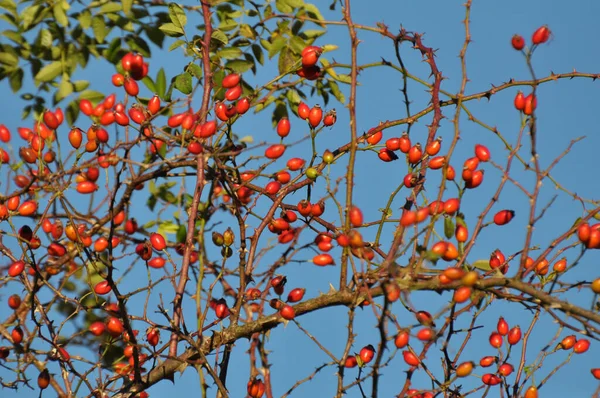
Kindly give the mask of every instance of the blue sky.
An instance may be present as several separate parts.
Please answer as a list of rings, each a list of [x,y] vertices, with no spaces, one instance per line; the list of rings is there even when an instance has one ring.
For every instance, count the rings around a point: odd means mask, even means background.
[[[595,42],[600,30],[595,18],[600,11],[600,3],[590,0],[576,3],[532,1],[473,2],[470,24],[472,40],[467,52],[468,94],[476,93],[507,81],[530,79],[523,57],[509,45],[514,33],[521,33],[529,44],[532,31],[546,23],[554,33],[552,39],[535,52],[533,64],[538,77],[573,71],[597,73],[600,59]],[[595,97],[597,83],[585,78],[547,83],[538,89],[538,145],[541,166],[546,167],[577,137],[586,136],[553,170],[552,175],[563,187],[585,198],[599,199],[596,154],[600,143]],[[436,61],[445,78],[442,89],[455,93],[461,82],[459,51],[463,45],[465,9],[459,1],[388,1],[371,2],[353,1],[352,12],[355,23],[367,25],[383,22],[395,33],[401,24],[406,30],[423,33],[424,44],[437,49]],[[274,395],[281,396],[298,380],[307,376],[330,359],[293,324],[272,331],[268,339]],[[374,68],[360,72],[357,105],[357,126],[360,134],[382,121],[405,117],[400,76],[390,69]],[[366,220],[377,220],[391,192],[408,172],[403,162],[382,164],[374,153],[362,152],[358,155],[354,202],[364,210]],[[514,253],[522,248],[529,207],[527,196],[509,182],[487,220],[499,209],[513,208],[518,216],[509,226],[485,228],[468,261],[487,257],[492,250],[500,248],[506,253]],[[542,186],[538,209],[543,208],[554,195],[559,195],[536,227],[532,244],[544,247],[570,227],[576,218],[585,214],[581,204],[546,180]],[[594,342],[588,354],[574,357],[540,391],[542,396],[583,396],[593,393],[598,383],[589,373],[590,368],[600,366],[593,360],[600,352]],[[522,120],[511,104],[518,88],[512,88],[491,96],[490,100],[470,101],[467,106],[479,120],[496,127],[511,144],[515,142]],[[533,315],[522,306],[495,301],[477,323],[485,327],[475,332],[462,358],[477,361],[484,355],[494,355],[494,351],[486,342],[500,314],[512,325],[519,324],[525,331]],[[335,355],[342,355],[346,336],[346,308],[335,308],[301,317],[298,322]],[[458,171],[477,143],[488,145],[494,161],[504,167],[508,152],[492,133],[469,121],[463,114],[460,124],[461,139],[450,162]],[[309,263],[293,263],[284,269],[289,288],[307,287],[307,299],[329,290],[329,282],[336,284],[338,271],[336,267],[317,269]],[[500,180],[501,172],[485,164],[486,174],[482,187],[466,194],[462,203],[468,225],[472,228],[480,211],[487,205]],[[373,33],[360,32],[359,63],[377,62],[382,58],[394,62],[394,50],[390,40]],[[248,376],[247,341],[241,340],[234,348],[228,382],[232,398],[244,395]],[[348,114],[343,105],[331,103],[326,108],[337,108],[338,120],[336,126],[318,136],[319,149],[332,149],[349,141]],[[277,140],[267,111],[239,123],[233,129],[239,136],[252,135],[256,142]],[[333,396],[336,385],[336,367],[325,368],[311,381],[298,388],[292,396]],[[372,309],[356,310],[354,353],[367,344],[377,345],[378,335]],[[407,368],[399,355],[384,369],[380,385],[380,397],[393,396],[400,391]],[[527,351],[527,364],[531,364],[556,333],[557,325],[546,315],[542,315]],[[317,45],[334,44],[340,48],[323,56],[341,63],[349,63],[349,41],[346,27],[329,27],[329,33],[318,40]],[[162,397],[175,392],[197,390],[198,374],[189,368],[183,376],[176,375],[175,386],[168,382],[161,383],[148,390],[153,397]],[[2,123],[6,124],[15,135],[23,102],[9,94],[7,82],[0,84],[4,91]],[[151,63],[151,75],[163,66],[169,77],[179,72],[185,60],[178,50],[166,56],[155,50]],[[571,282],[597,278],[598,253],[590,252],[564,279]],[[410,295],[414,307],[436,313],[446,305],[451,295],[422,292]],[[96,79],[90,88],[118,92],[109,84],[113,69],[103,64],[94,64],[78,78]],[[420,54],[404,43],[402,50],[408,71],[430,82],[427,65],[423,63]],[[413,112],[427,106],[429,98],[423,85],[410,80],[408,88]],[[452,140],[454,108],[447,107],[438,134],[444,138],[443,153]],[[274,75],[277,65],[275,59],[254,77],[249,73],[243,76],[251,85],[260,85]],[[534,379],[539,382],[568,355],[559,352],[548,357]],[[534,182],[533,174],[515,162],[511,176],[530,190]],[[425,142],[430,114],[413,126],[411,134],[413,141]],[[590,308],[593,296],[585,290],[561,296]],[[392,310],[402,326],[414,325],[414,319],[399,303]],[[427,366],[439,375],[439,344],[429,351]],[[329,0],[318,4],[327,20],[340,21],[340,6],[334,13],[328,10]],[[414,388],[430,388],[427,375],[420,370],[412,378]],[[299,138],[308,132],[298,118],[292,118],[292,134]],[[286,153],[285,158],[309,153],[309,143],[305,142]],[[344,173],[346,157],[332,167],[332,180]],[[391,241],[393,227],[385,227],[382,242],[385,251]],[[144,206],[135,206],[132,213],[139,220],[149,216]],[[406,195],[403,191],[391,207],[396,217]],[[277,248],[260,266],[264,272],[280,252]],[[321,178],[314,191],[314,198],[325,194],[324,182]],[[386,130],[385,137],[400,136],[404,126]],[[437,183],[433,176],[426,194],[429,198],[436,191]],[[478,385],[477,379],[464,380],[464,392]],[[172,299],[167,285],[160,290],[166,303]],[[339,222],[329,200],[328,220]],[[527,139],[520,153],[529,160],[529,144]],[[350,383],[356,374],[356,369],[346,372],[345,383]],[[570,261],[577,256],[578,248],[564,253]],[[305,250],[296,259],[308,260],[313,253]],[[304,194],[295,194],[287,203],[295,204]],[[511,354],[515,367],[521,346]],[[352,388],[347,397],[361,396],[357,388]],[[37,396],[37,392],[23,391],[18,396]],[[451,187],[445,198],[456,196],[456,188]],[[195,312],[191,307],[186,314],[189,324]],[[142,192],[135,198],[145,202],[148,193]],[[127,281],[124,286],[133,288],[137,281]],[[18,394],[8,390],[2,392],[8,397]],[[371,386],[368,380],[364,385],[369,396]],[[8,311],[2,306],[0,313],[4,319]],[[200,23],[191,16],[189,26]],[[462,326],[471,319],[463,315]],[[366,231],[364,235],[372,237],[375,231]],[[488,396],[497,396],[497,386]],[[151,300],[156,304],[157,294]]]

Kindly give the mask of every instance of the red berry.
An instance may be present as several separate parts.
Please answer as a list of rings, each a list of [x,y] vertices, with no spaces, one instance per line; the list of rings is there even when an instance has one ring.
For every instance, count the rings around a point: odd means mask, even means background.
[[[522,334],[521,330],[519,326],[515,326],[509,330],[509,332],[507,336],[507,340],[510,345],[514,345],[518,343],[520,341]]]
[[[518,92],[515,97],[514,101],[514,105],[517,110],[522,111],[525,109],[525,97],[522,91],[518,91]]]
[[[501,226],[509,223],[513,218],[515,214],[516,213],[512,210],[502,210],[495,214],[494,219],[494,223],[499,226]]]
[[[286,117],[282,117],[284,118],[280,119],[277,125],[277,133],[281,138],[285,137],[289,134],[291,127],[289,119]]]
[[[497,324],[497,331],[500,335],[505,336],[508,334],[509,330],[509,326],[507,322],[505,321],[503,317],[500,317]]]
[[[306,104],[303,102],[301,102],[298,107],[298,115],[301,119],[305,120],[309,118],[308,117],[310,113],[310,109],[307,104]]]
[[[418,366],[420,362],[419,358],[414,354],[410,351],[406,350],[402,352],[404,360],[408,365],[413,366]]]
[[[89,326],[89,330],[93,335],[98,336],[102,335],[105,331],[106,330],[106,326],[103,322],[97,321],[98,322],[94,322]]]
[[[490,160],[490,153],[489,149],[485,146],[478,143],[475,147],[475,154],[478,159],[482,162],[486,162]]]
[[[295,318],[295,312],[292,306],[285,304],[287,305],[283,305],[279,312],[282,317],[283,318],[287,320],[291,320]]]
[[[399,349],[403,348],[408,345],[408,344],[410,337],[409,333],[406,331],[400,331],[396,336],[394,340],[394,342],[395,346]]]
[[[319,254],[313,257],[313,262],[315,265],[322,266],[333,265],[335,264],[333,258],[330,254],[325,253],[323,254]]]
[[[544,43],[550,38],[551,32],[546,24],[536,30],[533,34],[532,37],[532,43],[535,45],[543,44]]]
[[[497,332],[492,332],[492,333],[489,338],[489,342],[491,346],[495,348],[499,348],[502,346],[503,340],[501,335]]]
[[[150,241],[152,245],[152,246],[155,250],[160,251],[164,250],[166,247],[166,242],[164,237],[160,234],[156,233],[152,233],[150,237]]]
[[[285,151],[286,147],[284,145],[280,144],[275,144],[266,149],[265,154],[265,156],[269,159],[277,159],[283,155]]]
[[[321,122],[323,116],[323,112],[320,106],[319,105],[315,105],[310,111],[308,116],[308,120],[310,125],[312,128],[316,128]]]
[[[236,73],[231,73],[224,78],[221,83],[222,87],[227,89],[232,88],[238,85],[241,79],[240,75]]]
[[[347,368],[353,368],[357,366],[358,364],[358,363],[355,356],[353,355],[346,357],[345,365],[343,365]]]
[[[590,344],[589,340],[585,339],[581,339],[577,341],[573,347],[573,352],[577,354],[580,354],[585,352],[589,350]]]
[[[373,346],[369,344],[361,349],[359,354],[361,361],[365,364],[369,363],[373,358],[375,353],[375,350]]]
[[[306,289],[302,288],[296,288],[292,290],[291,290],[288,295],[287,301],[291,303],[295,303],[301,301],[304,296]]]
[[[523,37],[520,35],[516,34],[512,36],[511,43],[514,49],[519,51],[523,49],[525,45],[525,41]]]

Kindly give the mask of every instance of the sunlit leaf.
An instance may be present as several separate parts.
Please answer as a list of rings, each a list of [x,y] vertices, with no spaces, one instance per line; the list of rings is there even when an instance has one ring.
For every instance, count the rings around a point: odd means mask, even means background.
[[[190,94],[192,91],[192,76],[187,72],[183,72],[175,78],[175,88],[184,94]]]
[[[35,76],[35,80],[41,82],[46,82],[51,81],[55,78],[62,73],[62,65],[61,61],[55,61],[43,67]]]
[[[172,23],[165,23],[159,27],[160,30],[168,36],[173,37],[178,37],[183,36],[184,32],[183,32],[182,28],[177,26]]]
[[[476,268],[484,271],[488,271],[491,270],[489,260],[478,260],[473,263],[472,262],[472,266]]]
[[[176,27],[181,28],[182,32],[187,22],[187,17],[184,10],[178,4],[174,3],[170,3],[168,7],[169,11],[169,17],[171,21]]]

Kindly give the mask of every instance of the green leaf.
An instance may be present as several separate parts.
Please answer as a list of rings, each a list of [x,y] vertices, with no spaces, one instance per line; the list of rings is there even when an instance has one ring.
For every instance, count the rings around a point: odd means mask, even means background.
[[[0,7],[4,9],[9,10],[12,14],[16,14],[17,8],[15,3],[14,0],[0,0]]]
[[[74,82],[73,81],[74,91],[76,92],[80,92],[88,88],[89,86],[89,81],[83,80],[79,80]]]
[[[240,34],[244,37],[253,40],[256,38],[256,33],[249,24],[242,24],[240,27]]]
[[[67,79],[63,78],[63,79],[59,85],[58,89],[55,94],[54,99],[54,105],[55,105],[68,96],[74,91],[73,88],[73,84]]]
[[[69,25],[69,21],[64,8],[63,9],[62,3],[56,2],[53,7],[53,14],[55,19],[59,25],[63,26],[67,26]]]
[[[304,31],[300,34],[308,39],[315,39],[325,34],[327,32],[324,30],[306,30]]]
[[[254,56],[257,61],[262,65],[264,64],[264,55],[261,47],[257,44],[252,44],[251,48]]]
[[[10,85],[13,92],[14,93],[18,92],[21,89],[23,80],[24,74],[23,70],[19,68],[20,69],[18,69],[11,73],[9,80]]]
[[[181,224],[182,225],[179,225],[176,235],[176,238],[177,242],[181,242],[179,243],[185,242],[187,233],[187,229],[186,229],[185,225]]]
[[[49,48],[51,47],[53,42],[53,38],[51,32],[47,29],[41,29],[39,33],[39,38],[41,47]]]
[[[173,222],[167,221],[159,224],[158,230],[166,232],[168,234],[172,234],[177,233],[178,229],[179,231],[179,226]]]
[[[292,7],[289,5],[288,5],[286,0],[276,0],[275,3],[275,5],[278,11],[279,11],[282,13],[292,13],[293,11],[293,7]]]
[[[287,39],[281,36],[279,36],[272,42],[270,48],[268,49],[269,57],[270,58],[272,58],[288,45],[288,43]]]
[[[304,9],[310,17],[315,19],[322,20],[324,19],[319,10],[315,5],[308,3],[304,4]]]
[[[301,99],[298,93],[295,89],[290,89],[286,91],[286,96],[290,104],[294,105],[294,107],[296,107],[300,104],[301,100]]]
[[[166,77],[165,72],[163,68],[161,68],[157,73],[155,84],[156,92],[161,98],[164,96],[166,88]]]
[[[98,15],[92,18],[92,31],[93,29],[95,39],[100,43],[104,43],[104,41],[109,32],[109,28],[108,30],[105,23],[104,16]]]
[[[149,76],[145,76],[141,81],[152,93],[157,92],[157,90],[154,82]]]
[[[183,30],[187,22],[187,18],[184,10],[178,4],[174,3],[170,3],[168,6],[169,12],[169,17],[172,23]]]
[[[481,270],[486,271],[490,271],[491,269],[489,262],[489,260],[477,260],[471,265],[474,267]]]
[[[159,28],[162,32],[168,36],[173,37],[179,37],[184,35],[184,31],[179,27],[175,25],[172,23],[166,23],[162,25]]]
[[[67,123],[70,126],[74,126],[75,122],[76,121],[80,111],[79,106],[79,100],[75,100],[70,102],[67,106],[65,111]]]
[[[187,72],[183,72],[175,78],[175,88],[184,94],[190,94],[192,91],[192,76]]]
[[[133,3],[133,0],[124,0],[120,1],[122,2],[123,11],[125,14],[129,14],[131,11]]]
[[[304,6],[304,1],[302,0],[285,0],[286,3],[290,6],[294,8],[300,8]]]
[[[241,56],[243,52],[242,51],[242,50],[236,47],[228,47],[222,49],[217,52],[217,55],[222,58],[229,59],[235,59]]]
[[[289,47],[291,48],[294,53],[299,55],[303,51],[306,46],[306,44],[303,39],[298,36],[293,36],[290,41],[289,43]]]
[[[327,44],[321,47],[323,52],[324,53],[325,53],[337,50],[339,47],[339,46],[331,44]]]
[[[157,203],[157,199],[156,196],[150,196],[148,199],[146,204],[150,210],[150,211],[154,211],[154,209]]]
[[[177,48],[181,47],[182,45],[186,43],[184,40],[179,39],[177,40],[176,40],[169,46],[168,51],[172,51]]]
[[[286,48],[282,49],[279,58],[278,66],[279,74],[282,75],[289,73],[296,62],[296,58],[290,49],[286,47]]]
[[[116,13],[122,10],[122,5],[116,2],[109,2],[104,4],[100,7],[99,14],[106,13]]]
[[[444,232],[445,236],[447,239],[451,239],[454,235],[455,230],[455,226],[453,221],[451,217],[445,217],[444,220]]]
[[[79,95],[79,100],[83,99],[87,99],[94,103],[104,99],[106,94],[92,90],[83,90]]]
[[[328,83],[332,93],[337,100],[343,104],[345,104],[346,100],[344,95],[339,88],[338,84],[334,81],[330,80]]]
[[[91,12],[87,9],[85,9],[78,15],[77,19],[83,29],[87,29],[91,27],[92,20],[92,16]]]
[[[24,38],[22,34],[17,31],[9,30],[5,30],[1,33],[5,36],[16,43],[21,44],[23,43],[25,39]]]
[[[39,82],[47,82],[51,81],[55,78],[62,73],[62,65],[61,61],[55,61],[43,67],[35,76],[35,80]]]
[[[193,62],[190,62],[187,66],[186,71],[191,74],[198,79],[199,79],[203,76],[202,75],[203,72],[201,67]]]
[[[0,52],[0,63],[11,66],[13,66],[13,67],[18,65],[18,57],[15,55],[11,53],[7,52]]]
[[[23,30],[27,31],[30,27],[39,11],[40,11],[41,6],[39,5],[33,5],[33,6],[25,8],[21,13],[21,18],[23,29]]]
[[[226,46],[229,42],[229,40],[226,34],[220,30],[216,29],[218,30],[213,31],[212,36],[211,34],[211,39],[213,39],[221,43],[222,43],[223,46]]]
[[[244,60],[234,60],[227,62],[226,67],[238,73],[243,73],[247,71],[253,67],[254,63],[250,61]]]

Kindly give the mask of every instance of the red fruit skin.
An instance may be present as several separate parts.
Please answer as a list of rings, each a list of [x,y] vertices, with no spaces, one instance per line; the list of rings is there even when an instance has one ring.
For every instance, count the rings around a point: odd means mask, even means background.
[[[516,95],[514,101],[514,105],[517,110],[522,111],[525,109],[525,97],[523,93],[524,92],[519,91]]]
[[[523,37],[520,35],[516,34],[512,36],[511,42],[512,46],[514,49],[519,51],[523,49],[525,45],[525,41]]]
[[[155,250],[160,251],[164,250],[166,247],[166,242],[163,236],[157,233],[153,233],[150,237],[150,241],[152,245],[152,246]]]
[[[488,367],[492,365],[497,362],[497,357],[493,356],[488,356],[481,358],[479,365],[483,367]]]
[[[99,295],[103,295],[107,294],[112,290],[108,282],[108,281],[105,280],[103,281],[98,282],[94,288],[95,293]]]
[[[291,320],[295,318],[295,312],[292,306],[286,304],[279,310],[281,317],[287,320]]]
[[[349,356],[348,356],[345,362],[344,366],[347,368],[353,368],[357,366],[358,364],[358,363],[355,356],[353,355]]]
[[[350,223],[351,223],[353,227],[358,227],[362,225],[364,220],[363,221],[363,216],[362,212],[358,207],[354,206],[352,206],[349,212]]]
[[[500,348],[502,345],[503,341],[502,337],[499,333],[495,332],[494,332],[490,335],[489,340],[489,342],[492,347],[496,348]]]
[[[482,375],[482,382],[487,385],[494,386],[500,383],[501,383],[502,379],[497,376],[493,374],[489,373]]]
[[[408,332],[406,331],[400,331],[396,336],[394,340],[394,342],[395,346],[399,349],[401,349],[407,346],[409,342],[410,336]]]
[[[269,159],[277,159],[283,155],[286,149],[284,145],[280,144],[275,144],[268,148],[265,152],[265,156]]]
[[[97,321],[95,322],[94,322],[89,326],[89,330],[93,335],[98,336],[102,335],[105,331],[106,330],[106,326],[103,322]]]
[[[503,317],[500,317],[498,321],[497,327],[497,331],[500,335],[505,336],[509,333],[509,326],[507,322],[505,321]]]
[[[373,346],[369,344],[361,349],[359,355],[364,365],[368,363],[373,359],[375,352],[375,350]]]
[[[583,339],[578,340],[573,347],[573,352],[577,354],[582,354],[589,350],[590,344],[589,340],[585,339],[581,338]]]
[[[298,107],[298,115],[301,119],[306,120],[308,117],[310,113],[310,109],[306,103],[301,102]]]
[[[507,340],[510,345],[514,345],[518,343],[520,341],[522,334],[521,330],[519,326],[514,326],[516,327],[511,328],[507,336]]]
[[[550,37],[551,33],[551,32],[548,27],[545,25],[536,30],[533,34],[532,37],[532,43],[535,45],[543,44],[543,43],[547,42]]]
[[[280,119],[277,125],[277,133],[281,138],[285,137],[290,134],[289,133],[291,128],[290,120],[286,117],[282,117],[284,118]]]
[[[292,290],[291,290],[288,295],[287,302],[291,303],[295,303],[300,301],[303,299],[306,289],[304,288],[296,288]]]
[[[328,254],[324,253],[326,254],[319,254],[313,257],[313,263],[318,266],[322,266],[333,265],[335,264],[332,256]]]
[[[311,127],[315,128],[321,123],[323,115],[323,111],[319,105],[315,105],[310,111],[308,116],[308,120]]]
[[[222,87],[227,89],[232,88],[238,85],[241,79],[240,75],[236,73],[232,73],[228,75],[222,80]]]
[[[487,162],[489,161],[491,157],[489,149],[485,146],[478,143],[475,147],[475,156],[482,162]]]
[[[505,225],[509,223],[513,218],[515,214],[516,213],[512,210],[502,210],[495,214],[494,219],[494,223],[499,226]]]
[[[406,350],[402,352],[405,363],[406,363],[411,366],[418,366],[420,362],[420,361],[416,355],[411,352],[407,350]]]

